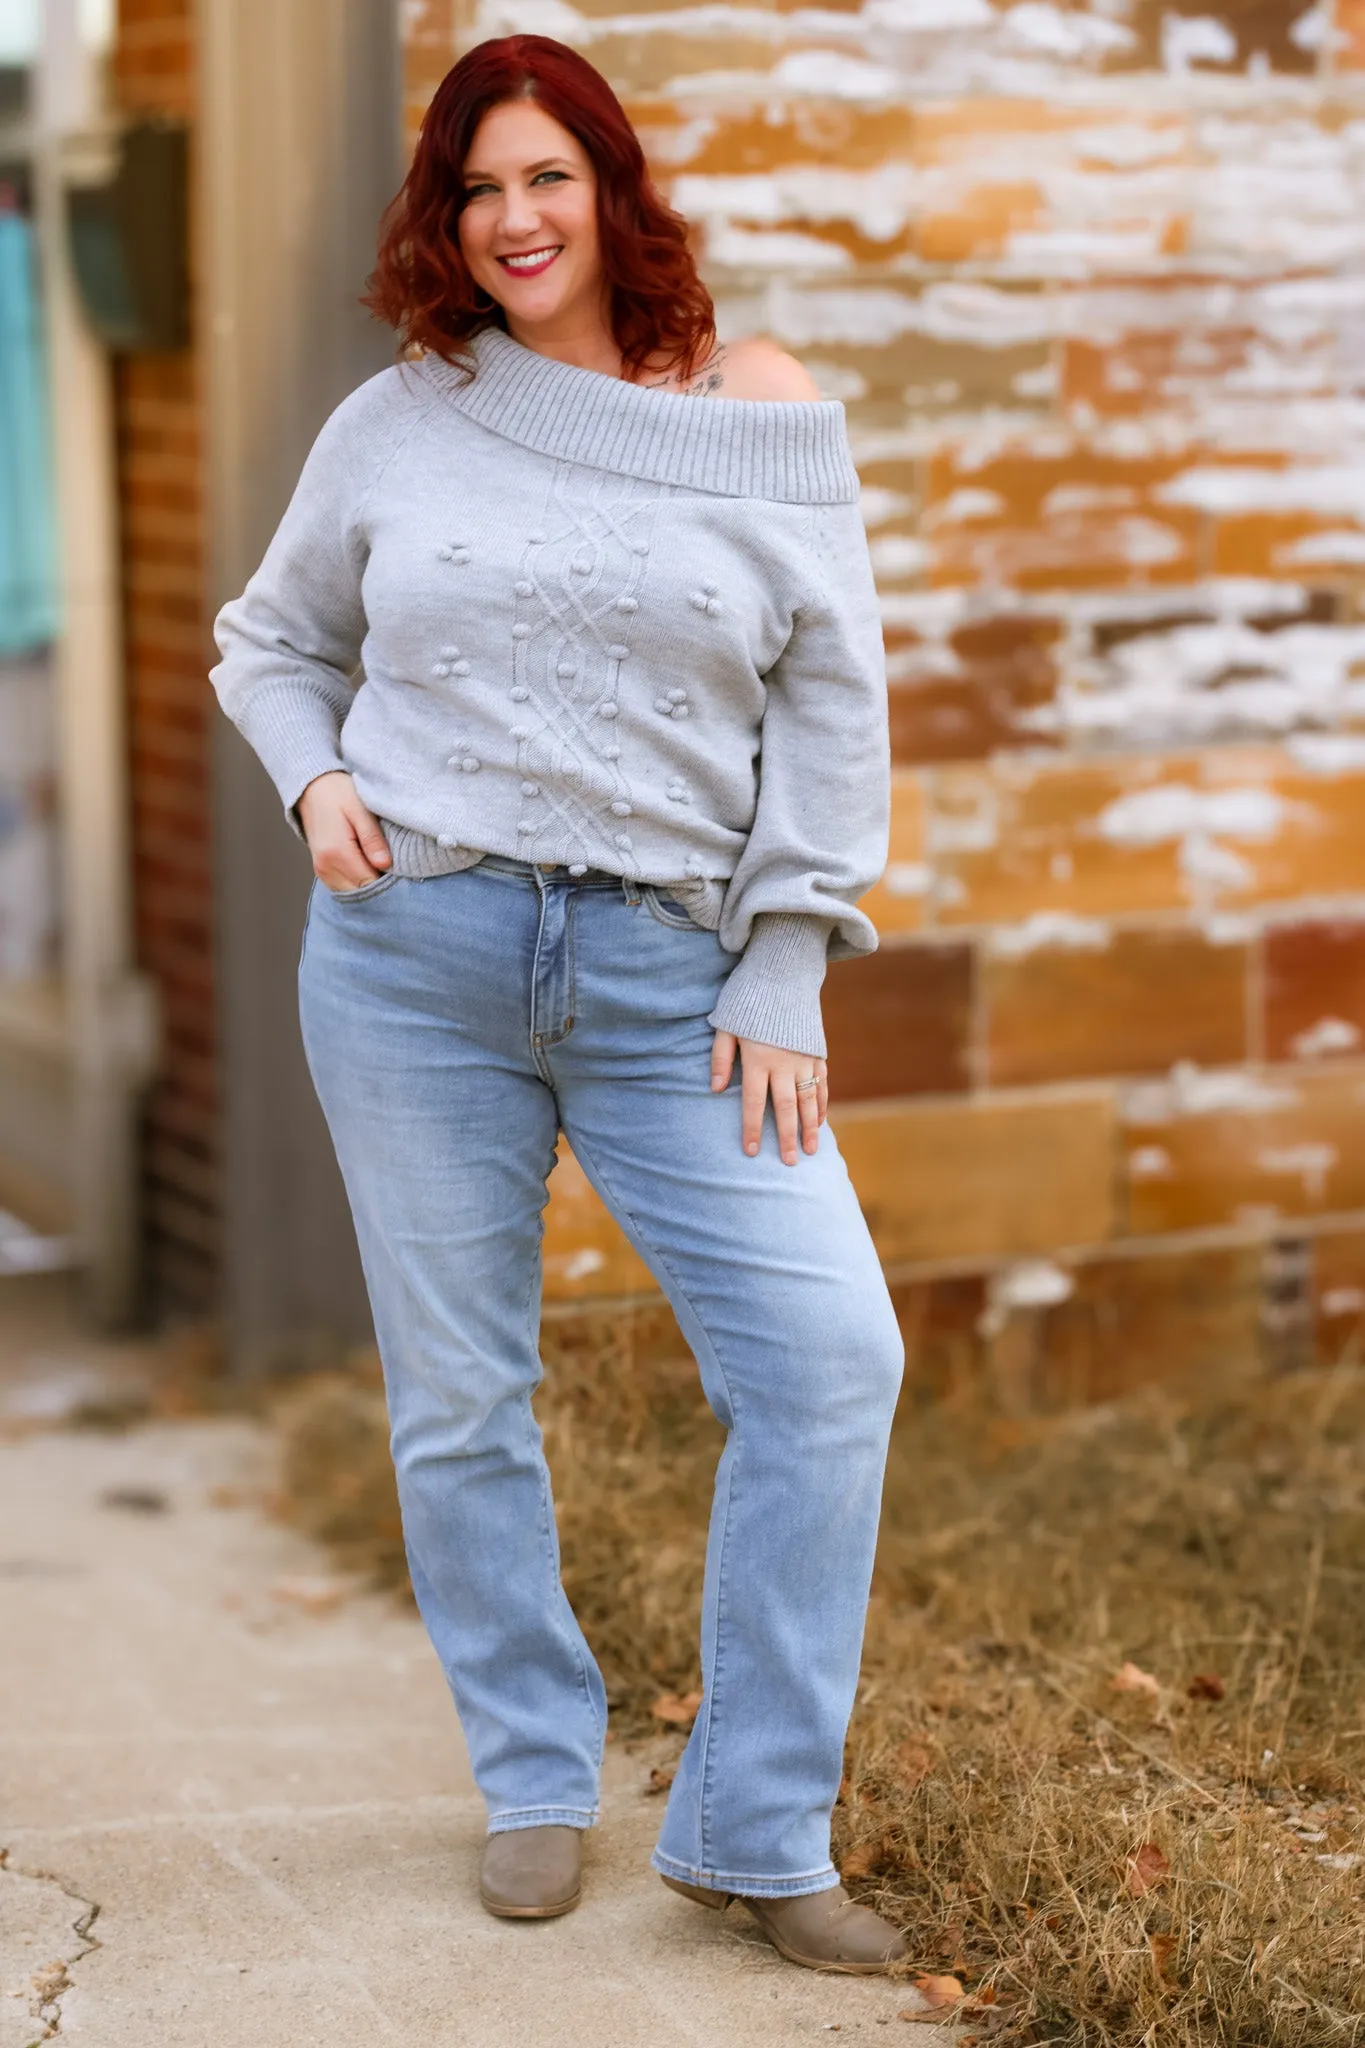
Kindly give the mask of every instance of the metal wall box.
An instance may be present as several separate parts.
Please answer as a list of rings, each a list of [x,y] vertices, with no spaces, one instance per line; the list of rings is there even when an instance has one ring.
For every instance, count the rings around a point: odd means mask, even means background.
[[[183,125],[147,119],[128,126],[118,138],[112,175],[99,182],[70,184],[66,196],[72,259],[85,311],[101,341],[118,351],[163,351],[183,348],[189,342],[187,132]]]

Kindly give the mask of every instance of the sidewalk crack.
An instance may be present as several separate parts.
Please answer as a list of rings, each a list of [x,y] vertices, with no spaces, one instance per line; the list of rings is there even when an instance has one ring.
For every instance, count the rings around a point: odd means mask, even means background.
[[[29,2016],[39,2028],[23,2048],[37,2048],[61,2033],[61,2000],[73,1986],[69,1970],[102,1945],[91,1932],[101,1907],[86,1898],[58,1874],[44,1870],[24,1868],[11,1861],[8,1849],[0,1848],[0,1876],[18,1879],[21,1885],[53,1886],[81,1910],[70,1924],[74,1945],[64,1936],[58,1938],[63,1952],[44,1961],[17,1981],[0,1984],[0,1995],[27,1999]]]

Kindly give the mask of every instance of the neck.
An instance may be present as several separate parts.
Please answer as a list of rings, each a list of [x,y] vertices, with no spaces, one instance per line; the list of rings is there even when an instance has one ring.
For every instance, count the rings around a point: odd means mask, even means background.
[[[622,375],[621,355],[603,313],[593,310],[569,310],[551,322],[528,324],[508,318],[507,325],[510,337],[526,349],[571,367],[595,372],[619,379]]]

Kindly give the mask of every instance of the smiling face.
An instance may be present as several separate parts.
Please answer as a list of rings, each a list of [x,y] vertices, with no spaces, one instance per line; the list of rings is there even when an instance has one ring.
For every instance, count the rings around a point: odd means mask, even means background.
[[[504,309],[511,335],[531,345],[578,327],[605,326],[605,299],[597,220],[597,182],[593,164],[578,140],[534,101],[520,100],[493,107],[479,125],[463,169],[465,204],[459,220],[460,249],[474,281]]]

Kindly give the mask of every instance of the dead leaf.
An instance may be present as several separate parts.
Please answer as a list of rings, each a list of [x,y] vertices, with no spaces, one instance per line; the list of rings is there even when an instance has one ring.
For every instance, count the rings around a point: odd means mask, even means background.
[[[1168,1859],[1156,1844],[1148,1842],[1141,1845],[1129,1859],[1127,1868],[1126,1889],[1132,1897],[1141,1897],[1161,1884],[1170,1873],[1171,1866]]]
[[[914,2023],[941,2024],[940,2012],[936,2009],[911,2009],[907,2008],[900,2011],[898,2015],[899,2019],[906,2022]]]
[[[1131,1661],[1126,1661],[1111,1680],[1112,1689],[1122,1692],[1141,1693],[1153,1698],[1160,1697],[1160,1682],[1151,1674],[1144,1671]]]
[[[912,1790],[920,1784],[933,1768],[935,1758],[929,1748],[922,1742],[915,1740],[908,1740],[900,1744],[896,1752],[898,1777],[903,1787]]]
[[[683,1695],[665,1694],[654,1702],[650,1710],[653,1718],[670,1725],[690,1725],[695,1719],[703,1700],[703,1694],[698,1691]]]
[[[866,1841],[851,1848],[843,1857],[840,1866],[840,1876],[845,1881],[856,1881],[872,1875],[882,1863],[883,1845],[880,1841]]]
[[[259,1506],[264,1498],[260,1489],[219,1483],[210,1489],[207,1498],[209,1506],[222,1509],[232,1509]]]
[[[665,1793],[671,1788],[676,1772],[655,1767],[651,1769],[649,1780],[644,1788],[646,1797]]]
[[[1200,1672],[1192,1676],[1186,1688],[1189,1699],[1216,1702],[1224,1700],[1226,1690],[1225,1682],[1218,1674],[1210,1672]]]
[[[846,1774],[841,1779],[835,1804],[845,1804],[852,1796],[853,1788],[850,1780]]]
[[[915,1988],[929,2006],[940,2009],[956,2005],[965,1995],[965,1987],[955,1975],[922,1975],[912,1980]]]
[[[282,1603],[293,1605],[308,1613],[319,1615],[329,1612],[344,1601],[353,1588],[351,1580],[337,1578],[298,1576],[276,1581],[271,1588],[272,1596]]]
[[[127,1485],[104,1488],[99,1497],[100,1507],[145,1515],[158,1515],[168,1511],[170,1504],[167,1495],[160,1489],[146,1486]]]
[[[1171,1934],[1155,1933],[1149,1936],[1149,1941],[1156,1977],[1163,1986],[1168,1985],[1167,1966],[1179,1948],[1179,1938]]]

